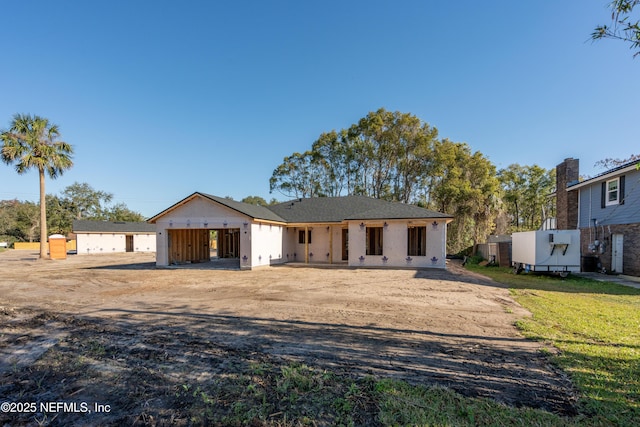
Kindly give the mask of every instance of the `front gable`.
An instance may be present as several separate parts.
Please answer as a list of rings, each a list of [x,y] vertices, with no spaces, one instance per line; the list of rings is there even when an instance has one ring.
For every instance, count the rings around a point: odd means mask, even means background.
[[[182,203],[176,205],[151,219],[150,221],[160,224],[165,224],[171,222],[175,227],[188,225],[192,227],[200,226],[207,227],[214,224],[220,225],[227,221],[227,223],[240,220],[245,221],[251,221],[250,217],[195,193],[195,195]]]

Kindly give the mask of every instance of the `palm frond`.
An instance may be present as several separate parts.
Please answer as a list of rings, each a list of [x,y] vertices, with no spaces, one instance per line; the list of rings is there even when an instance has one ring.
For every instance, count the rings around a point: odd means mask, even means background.
[[[23,173],[32,168],[47,172],[51,178],[55,178],[68,169],[74,165],[71,159],[73,152],[72,146],[66,142],[56,140],[60,135],[59,127],[49,122],[49,120],[36,115],[24,114],[14,114],[9,131],[1,133],[2,147],[2,160],[8,164],[15,164],[17,173]]]

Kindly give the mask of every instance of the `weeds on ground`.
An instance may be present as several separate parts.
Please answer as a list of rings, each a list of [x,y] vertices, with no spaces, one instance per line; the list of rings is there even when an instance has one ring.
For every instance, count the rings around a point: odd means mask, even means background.
[[[190,422],[197,424],[250,425],[363,425],[368,420],[376,420],[375,405],[368,398],[373,385],[370,379],[341,378],[327,371],[313,369],[306,365],[298,363],[287,364],[279,367],[268,363],[261,362],[250,365],[246,371],[231,375],[213,384],[205,385],[183,384],[176,388],[175,395],[177,406],[185,408]]]
[[[356,378],[341,376],[322,370],[317,370],[302,364],[294,363],[279,367],[261,363],[257,372],[249,372],[229,378],[229,381],[205,389],[185,383],[176,389],[176,398],[189,412],[189,422],[195,424],[240,426],[251,425],[306,426],[324,425],[349,426],[470,426],[487,425],[514,426],[563,426],[575,424],[573,420],[537,409],[509,407],[487,399],[466,398],[446,388],[415,386],[402,381],[388,379],[378,380],[372,377]]]

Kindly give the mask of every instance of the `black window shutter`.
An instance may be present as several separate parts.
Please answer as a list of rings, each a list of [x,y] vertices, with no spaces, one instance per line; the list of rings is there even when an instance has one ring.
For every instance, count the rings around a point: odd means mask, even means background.
[[[621,176],[619,179],[619,204],[624,204],[625,198],[625,176]]]
[[[606,206],[606,182],[602,182],[601,187],[601,208],[603,208],[603,210]]]

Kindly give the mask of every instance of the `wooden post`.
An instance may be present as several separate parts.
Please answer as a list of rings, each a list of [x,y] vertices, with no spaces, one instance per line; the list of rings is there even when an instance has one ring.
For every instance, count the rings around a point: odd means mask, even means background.
[[[329,241],[329,263],[332,264],[333,264],[333,234],[331,226],[329,226],[329,234],[330,232]]]
[[[309,264],[309,241],[308,226],[305,226],[304,232],[305,250],[305,263]]]

